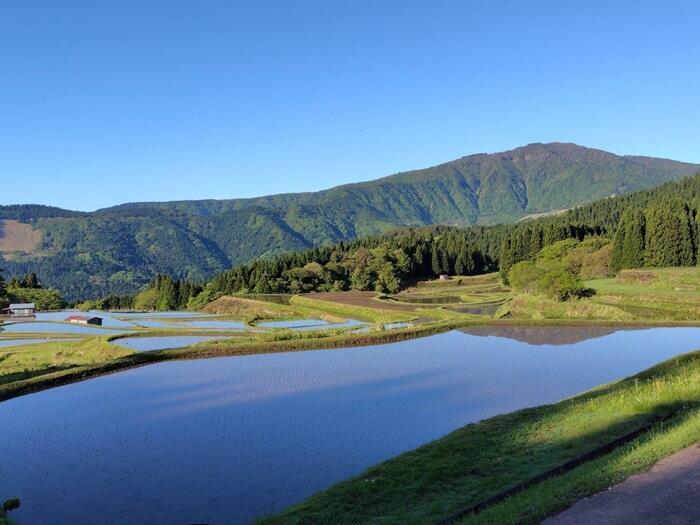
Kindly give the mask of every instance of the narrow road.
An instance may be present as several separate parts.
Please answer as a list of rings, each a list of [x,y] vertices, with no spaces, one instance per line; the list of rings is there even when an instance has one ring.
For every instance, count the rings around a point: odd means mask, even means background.
[[[673,525],[700,524],[700,444],[696,444],[658,462],[649,472],[633,476],[608,490],[582,500],[560,514],[543,521],[544,525],[651,525],[666,524]]]

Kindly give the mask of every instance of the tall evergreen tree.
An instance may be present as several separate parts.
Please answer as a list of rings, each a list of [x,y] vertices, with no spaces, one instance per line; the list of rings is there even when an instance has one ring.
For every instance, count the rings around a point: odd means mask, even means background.
[[[688,266],[695,263],[692,236],[692,228],[688,208],[681,200],[673,199],[651,207],[647,212],[646,221],[646,234],[645,238],[646,250],[646,265],[652,267]]]
[[[168,276],[162,276],[159,282],[159,298],[157,302],[157,309],[163,311],[176,310],[178,307],[178,293],[174,281]]]
[[[436,242],[433,242],[432,246],[431,259],[431,268],[434,275],[438,276],[444,273],[442,266],[442,258],[440,254],[440,251]]]
[[[500,257],[499,272],[502,280],[506,283],[508,282],[508,274],[510,270],[514,263],[513,251],[512,251],[510,238],[504,238],[501,244]]]
[[[6,301],[7,296],[7,292],[4,278],[2,274],[4,270],[0,267],[0,304],[4,304]]]
[[[610,268],[614,273],[624,268],[639,268],[644,266],[645,262],[645,237],[646,225],[645,216],[642,210],[638,208],[628,208],[623,213],[618,227],[613,240],[613,246],[610,259]]]

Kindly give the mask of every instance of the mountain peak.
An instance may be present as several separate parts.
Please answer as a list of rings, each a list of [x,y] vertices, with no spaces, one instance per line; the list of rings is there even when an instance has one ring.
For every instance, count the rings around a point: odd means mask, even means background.
[[[392,175],[378,180],[341,186],[318,192],[274,195],[248,199],[210,200],[127,204],[87,214],[36,206],[0,207],[0,238],[5,234],[2,219],[32,223],[31,233],[43,239],[34,253],[7,253],[2,265],[10,275],[35,270],[43,282],[59,288],[68,299],[135,291],[158,272],[192,280],[204,280],[227,267],[259,257],[375,234],[399,227],[441,224],[461,226],[513,222],[524,216],[574,207],[601,198],[648,188],[698,172],[700,166],[646,157],[626,157],[570,143],[534,143],[504,152],[472,155],[429,168]],[[86,279],[85,265],[90,264],[91,279]]]

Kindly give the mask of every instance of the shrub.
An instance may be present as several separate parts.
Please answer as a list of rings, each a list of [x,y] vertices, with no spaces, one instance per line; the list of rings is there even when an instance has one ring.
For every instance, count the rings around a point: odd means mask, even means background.
[[[5,501],[2,506],[2,510],[5,512],[9,512],[16,509],[20,507],[20,500],[17,498],[12,498]]]
[[[534,261],[526,261],[518,263],[512,266],[508,274],[508,280],[513,288],[519,291],[527,293],[540,293],[561,301],[593,295],[593,291],[584,287],[579,274],[583,265],[580,259],[579,254],[589,254],[598,247],[591,242],[583,246],[576,240],[566,240],[554,244],[542,250]],[[607,254],[602,257],[607,261]]]
[[[508,280],[513,288],[520,292],[533,293],[537,292],[537,283],[542,275],[543,271],[530,261],[526,261],[517,263],[511,267],[508,276]]]

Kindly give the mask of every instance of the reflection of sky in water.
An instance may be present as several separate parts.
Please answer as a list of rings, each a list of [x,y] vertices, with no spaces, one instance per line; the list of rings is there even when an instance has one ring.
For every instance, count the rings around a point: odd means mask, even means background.
[[[72,338],[44,338],[40,339],[0,339],[0,347],[9,347],[35,344],[46,343],[56,341],[75,341],[80,339]]]
[[[257,324],[256,327],[267,328],[287,328],[293,330],[308,330],[345,328],[364,325],[364,322],[352,319],[349,319],[343,322],[333,323],[324,320],[312,319],[305,319],[301,320],[275,321],[262,322]]]
[[[112,312],[110,315],[121,318],[133,319],[142,318],[176,318],[211,317],[211,314],[208,314],[199,312],[171,311],[160,312],[156,311],[157,312]]]
[[[132,337],[113,340],[112,344],[140,351],[151,351],[167,349],[179,348],[210,340],[223,339],[221,336],[154,336],[152,337]]]
[[[411,326],[411,322],[395,322],[391,323],[387,323],[383,325],[383,328],[387,330],[397,329],[402,328],[406,328]]]
[[[175,330],[205,329],[216,330],[229,330],[240,331],[246,329],[245,323],[235,321],[191,321],[167,322],[149,319],[140,319],[133,322],[143,327],[152,328],[167,328]]]
[[[37,321],[65,321],[70,315],[91,316],[96,316],[102,318],[103,322],[102,326],[113,328],[130,328],[134,326],[132,323],[122,321],[113,316],[109,313],[93,310],[86,312],[75,310],[68,310],[70,311],[45,312],[37,313],[36,316]]]
[[[551,332],[553,345],[538,339],[537,345],[503,337],[485,337],[454,332],[389,345],[162,363],[74,384],[0,403],[0,428],[13,428],[0,439],[0,494],[18,495],[23,505],[12,516],[20,523],[246,523],[258,516],[281,509],[367,467],[443,435],[471,421],[533,405],[550,402],[646,368],[662,360],[699,347],[700,328],[654,329],[618,332],[566,345]]]
[[[243,330],[246,328],[244,323],[235,321],[191,321],[187,322],[182,322],[177,325],[187,328],[190,327],[206,329],[236,330]]]
[[[316,319],[296,319],[298,320],[275,321],[268,321],[259,323],[255,326],[266,328],[291,328],[312,327],[316,327],[328,325],[328,321]]]
[[[25,322],[9,324],[3,324],[1,327],[4,332],[11,333],[58,333],[73,334],[96,335],[106,335],[124,333],[124,330],[120,330],[75,324],[51,322],[34,321],[30,322]]]

